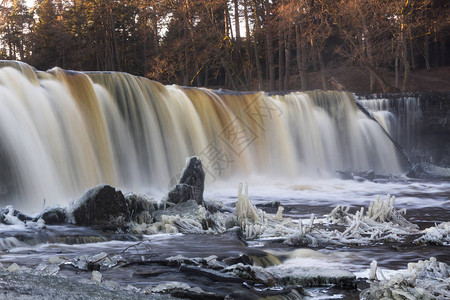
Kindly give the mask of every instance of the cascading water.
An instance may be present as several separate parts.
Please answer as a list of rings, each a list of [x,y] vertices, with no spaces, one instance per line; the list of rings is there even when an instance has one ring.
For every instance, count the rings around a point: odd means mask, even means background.
[[[418,121],[419,121],[422,115],[419,97],[398,97],[400,98],[388,99],[384,98],[366,99],[359,99],[359,102],[365,107],[371,111],[376,119],[393,138],[407,151],[413,149],[417,144]],[[411,152],[407,154],[411,157]]]
[[[333,177],[336,170],[373,171],[383,174],[399,174],[403,172],[402,162],[394,146],[378,125],[358,110],[351,95],[347,93],[318,91],[271,96],[261,92],[243,93],[165,86],[147,79],[123,73],[79,73],[56,68],[45,72],[35,72],[29,65],[8,62],[0,64],[5,67],[0,69],[0,128],[1,196],[9,202],[15,196],[15,206],[28,210],[41,209],[44,198],[47,204],[64,203],[65,199],[79,196],[86,188],[102,183],[135,190],[145,186],[153,186],[165,189],[170,180],[183,167],[186,156],[201,156],[209,181],[231,177],[247,177],[253,174],[275,177]]]

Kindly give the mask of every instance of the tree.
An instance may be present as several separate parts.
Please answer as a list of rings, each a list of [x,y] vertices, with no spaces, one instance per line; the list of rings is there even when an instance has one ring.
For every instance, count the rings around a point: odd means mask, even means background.
[[[29,54],[29,49],[27,49],[27,41],[29,32],[33,22],[33,18],[26,5],[24,0],[16,0],[12,1],[3,1],[0,13],[1,17],[0,34],[6,43],[7,48],[4,55],[10,59],[17,59],[26,60]]]

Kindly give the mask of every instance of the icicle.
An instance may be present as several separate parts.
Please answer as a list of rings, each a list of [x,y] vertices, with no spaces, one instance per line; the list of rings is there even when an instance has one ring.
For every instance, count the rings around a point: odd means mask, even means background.
[[[315,216],[312,212],[309,224],[310,229],[312,229],[315,217]]]
[[[371,269],[370,267],[369,280],[377,280],[377,261],[375,260],[373,260],[370,265]]]
[[[277,220],[282,220],[282,212],[283,214],[284,207],[280,206],[279,205],[275,218]]]

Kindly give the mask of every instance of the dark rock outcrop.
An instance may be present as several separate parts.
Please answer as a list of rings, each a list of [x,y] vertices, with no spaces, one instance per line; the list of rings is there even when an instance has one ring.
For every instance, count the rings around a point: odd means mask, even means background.
[[[67,209],[72,218],[70,221],[76,225],[91,226],[99,226],[106,229],[126,229],[131,221],[139,224],[146,223],[152,223],[154,220],[153,213],[160,209],[160,203],[145,195],[141,195],[132,193],[125,196],[121,191],[108,185],[99,185],[89,190],[75,203]],[[64,209],[58,209],[61,211],[50,210],[45,216],[51,217],[56,213],[60,213],[58,220],[62,220]],[[47,220],[43,217],[47,224]]]
[[[168,202],[177,204],[185,202],[189,200],[194,200],[200,205],[204,205],[203,194],[204,188],[205,174],[202,167],[202,163],[199,157],[193,156],[194,157],[187,158],[185,167],[182,173],[178,184],[172,188],[167,197],[166,201]]]
[[[69,211],[73,217],[72,223],[73,222],[78,225],[90,226],[95,225],[108,228],[120,228],[125,227],[127,223],[131,220],[128,204],[122,192],[108,185],[99,185],[89,190],[69,208]]]
[[[142,195],[132,193],[125,196],[125,200],[127,201],[131,221],[139,224],[146,223],[151,223],[155,220],[152,215],[155,211],[160,209],[159,203],[152,198]]]
[[[68,222],[68,218],[67,209],[59,207],[48,207],[33,219],[32,221],[36,222],[40,219],[43,219],[46,225],[52,225],[63,224]]]

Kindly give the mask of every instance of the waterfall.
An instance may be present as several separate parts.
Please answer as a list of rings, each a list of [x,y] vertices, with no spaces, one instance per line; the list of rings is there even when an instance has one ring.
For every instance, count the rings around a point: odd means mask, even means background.
[[[0,61],[0,199],[28,211],[41,209],[45,198],[46,206],[57,203],[64,204],[71,197],[77,197],[86,189],[102,182],[130,190],[151,186],[165,189],[171,179],[179,173],[187,156],[197,155],[202,159],[209,182],[231,178],[245,178],[252,175],[262,175],[270,178],[333,177],[336,170],[373,171],[383,174],[402,174],[403,164],[395,148],[376,122],[369,119],[358,109],[351,94],[342,92],[295,92],[283,95],[271,95],[261,92],[240,93],[220,90],[166,86],[148,79],[117,72],[75,72],[55,68],[45,72],[39,72],[25,64]]]
[[[376,119],[390,135],[395,140],[406,150],[408,155],[411,159],[416,160],[417,153],[412,153],[417,146],[418,142],[419,122],[422,115],[419,97],[406,96],[408,97],[386,98],[376,98],[372,99],[360,98],[359,102],[370,111],[371,111]]]

